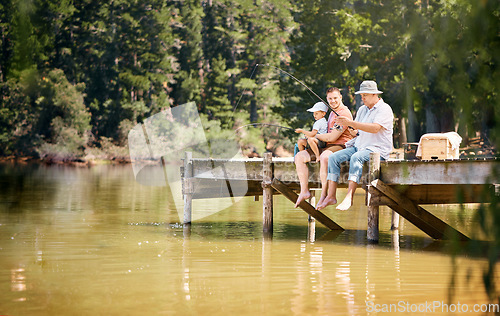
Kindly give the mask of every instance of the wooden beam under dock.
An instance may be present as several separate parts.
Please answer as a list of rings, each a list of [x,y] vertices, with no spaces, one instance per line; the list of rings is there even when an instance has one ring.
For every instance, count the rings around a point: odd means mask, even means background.
[[[380,192],[394,201],[395,203],[391,204],[391,208],[397,212],[431,237],[435,239],[450,239],[457,237],[463,241],[469,240],[469,238],[444,222],[426,210],[419,206],[414,202],[408,198],[400,194],[395,190],[384,184],[381,180],[377,179],[372,182],[371,185]]]
[[[343,228],[321,212],[315,209],[311,204],[304,200],[299,205],[300,208],[313,217],[328,228],[332,230],[344,230]],[[287,187],[284,183],[279,180],[275,178],[272,182],[272,187],[282,194],[293,203],[295,204],[297,200],[298,196],[297,194]]]

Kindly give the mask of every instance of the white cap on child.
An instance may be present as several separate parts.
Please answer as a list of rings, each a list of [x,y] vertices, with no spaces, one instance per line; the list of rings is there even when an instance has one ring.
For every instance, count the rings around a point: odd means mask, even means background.
[[[307,110],[309,112],[323,111],[326,112],[328,111],[328,109],[327,105],[323,102],[316,102],[313,107]]]

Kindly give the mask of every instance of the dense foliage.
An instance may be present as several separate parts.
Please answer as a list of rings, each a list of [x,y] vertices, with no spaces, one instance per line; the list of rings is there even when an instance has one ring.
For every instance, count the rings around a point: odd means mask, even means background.
[[[344,101],[354,111],[360,103],[353,93],[362,79],[377,79],[387,102],[392,105],[398,118],[396,146],[407,141],[416,141],[425,132],[457,131],[464,137],[480,135],[494,144],[496,138],[493,130],[500,115],[497,94],[499,82],[499,2],[490,0],[472,2],[463,0],[447,1],[331,1],[277,0],[261,1],[193,0],[171,1],[167,0],[129,1],[119,0],[101,4],[93,1],[43,0],[9,0],[0,5],[0,92],[0,124],[1,155],[56,155],[84,156],[89,149],[112,143],[118,146],[126,145],[127,131],[137,123],[163,109],[192,101],[196,102],[202,117],[226,131],[251,122],[265,122],[297,127],[312,125],[312,118],[303,111],[318,99],[278,68],[288,71],[323,97],[326,88],[333,85],[343,88]],[[250,128],[244,130],[242,144],[261,152],[266,147],[283,145],[290,147],[293,134],[277,136],[273,130]]]
[[[90,148],[99,147],[110,141],[119,146],[126,145],[127,131],[137,123],[163,109],[192,101],[196,102],[203,117],[223,129],[230,130],[237,124],[278,117],[268,106],[280,103],[279,85],[265,85],[277,75],[269,70],[260,72],[258,77],[249,78],[256,64],[264,62],[280,66],[288,54],[289,35],[295,26],[292,7],[288,1],[202,1],[125,1],[121,0],[104,3],[89,1],[11,0],[1,6],[0,88],[2,92],[0,119],[1,155],[58,155],[78,157],[88,154]],[[233,109],[245,88],[247,93],[234,115]]]

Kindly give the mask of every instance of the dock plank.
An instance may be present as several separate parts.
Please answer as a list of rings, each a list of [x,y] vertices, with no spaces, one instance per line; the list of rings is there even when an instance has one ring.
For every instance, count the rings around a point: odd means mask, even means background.
[[[494,169],[499,167],[497,159],[490,159],[488,160],[447,160],[425,161],[389,161],[381,163],[380,179],[386,184],[391,185],[395,184],[402,185],[437,184],[441,185],[460,184],[476,184],[499,183],[498,175],[495,176]]]
[[[425,161],[387,161],[381,162],[380,179],[388,185],[428,185],[432,184],[441,185],[474,184],[498,184],[500,181],[498,173],[493,172],[494,168],[499,168],[498,160],[494,159],[486,160],[447,160]],[[226,177],[231,180],[262,181],[262,159],[245,159],[238,160],[193,158],[193,178],[222,179]],[[285,183],[298,182],[295,166],[293,160],[277,160],[273,157],[273,175]],[[319,163],[308,163],[309,183],[320,183],[319,174]],[[348,162],[341,165],[341,172],[339,184],[347,184],[348,170]],[[367,169],[365,165],[360,184],[367,184]]]

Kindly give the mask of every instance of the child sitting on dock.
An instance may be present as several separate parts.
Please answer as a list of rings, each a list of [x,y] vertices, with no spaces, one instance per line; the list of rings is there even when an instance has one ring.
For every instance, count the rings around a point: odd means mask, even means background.
[[[299,151],[305,150],[308,146],[314,153],[316,157],[316,162],[318,162],[320,157],[319,148],[323,148],[326,146],[325,142],[321,141],[316,138],[316,135],[321,134],[326,134],[328,131],[328,125],[325,116],[328,110],[327,105],[322,102],[316,102],[313,107],[307,110],[309,112],[313,112],[314,117],[316,121],[313,125],[311,132],[300,128],[295,130],[296,133],[302,133],[307,137],[303,139],[299,139],[297,143]]]

